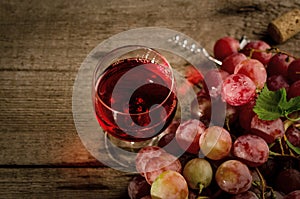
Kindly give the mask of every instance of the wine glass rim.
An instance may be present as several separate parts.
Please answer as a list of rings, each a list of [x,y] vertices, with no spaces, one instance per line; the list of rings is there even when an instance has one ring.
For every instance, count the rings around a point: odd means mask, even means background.
[[[145,49],[149,51],[153,52],[158,55],[163,61],[163,63],[167,65],[170,70],[171,76],[171,86],[169,90],[168,94],[164,99],[159,105],[163,105],[169,98],[173,92],[175,96],[176,94],[177,93],[173,91],[175,86],[175,79],[174,75],[173,70],[170,64],[167,60],[163,55],[153,48],[141,45],[126,45],[115,49],[109,52],[100,59],[93,73],[93,84],[92,89],[93,87],[93,92],[95,92],[92,96],[94,100],[94,96],[97,92],[97,85],[99,82],[100,78],[98,79],[95,78],[97,72],[101,63],[103,63],[106,58],[113,53],[121,49],[128,48],[133,48],[132,50],[125,52],[128,53],[141,49]],[[127,115],[136,116],[141,115],[148,114],[153,111],[154,111],[160,107],[162,106],[157,106],[149,111],[144,111],[140,113],[127,113],[116,110],[107,105],[99,96],[98,99],[103,106],[104,106],[115,114],[122,115]],[[104,70],[101,74],[100,76],[104,74],[106,70]],[[153,63],[152,60],[151,63]]]

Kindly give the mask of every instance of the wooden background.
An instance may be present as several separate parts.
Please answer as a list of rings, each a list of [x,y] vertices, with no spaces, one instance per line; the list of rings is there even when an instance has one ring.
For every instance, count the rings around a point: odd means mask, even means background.
[[[114,0],[110,1],[98,0],[75,0],[71,1],[51,0],[1,0],[0,5],[0,198],[126,198],[127,183],[131,178],[131,174],[120,172],[106,167],[93,158],[83,146],[77,134],[72,117],[72,88],[78,70],[82,62],[90,51],[102,41],[117,33],[133,28],[153,26],[170,28],[184,33],[198,41],[211,53],[214,42],[219,38],[228,35],[238,38],[245,34],[251,39],[263,39],[273,45],[265,30],[269,22],[285,12],[300,7],[300,1],[296,0],[232,0],[180,0],[154,0],[150,1],[142,0]],[[300,58],[300,33],[283,44],[277,46]]]

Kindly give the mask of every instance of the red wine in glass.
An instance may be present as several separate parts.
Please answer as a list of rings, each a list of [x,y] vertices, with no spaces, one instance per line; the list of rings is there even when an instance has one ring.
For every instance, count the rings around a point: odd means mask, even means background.
[[[170,74],[170,67],[163,64],[159,64],[152,60],[144,58],[127,58],[119,60],[108,66],[96,81],[95,85],[94,100],[94,105],[96,116],[100,125],[107,133],[121,140],[132,142],[138,142],[148,140],[160,134],[171,122],[176,112],[177,104],[177,100],[175,92],[174,80],[172,74]]]

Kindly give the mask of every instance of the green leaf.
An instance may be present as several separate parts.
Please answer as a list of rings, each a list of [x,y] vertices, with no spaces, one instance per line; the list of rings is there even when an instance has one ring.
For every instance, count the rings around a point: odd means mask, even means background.
[[[287,100],[287,94],[285,89],[283,88],[279,90],[275,91],[270,91],[265,85],[261,92],[256,101],[256,104],[253,110],[258,116],[260,119],[267,120],[274,120],[280,117],[284,117],[289,118],[288,115],[293,112],[300,110],[300,96],[293,98],[288,101]]]
[[[268,89],[265,85],[261,92],[256,101],[256,104],[253,110],[258,116],[260,119],[267,120],[273,120],[278,118],[282,116],[283,115],[282,108],[278,105],[285,99],[282,99],[282,95],[281,90],[275,92]]]
[[[300,155],[300,148],[293,145],[287,140],[286,141],[286,142],[290,149],[291,149],[299,155]]]

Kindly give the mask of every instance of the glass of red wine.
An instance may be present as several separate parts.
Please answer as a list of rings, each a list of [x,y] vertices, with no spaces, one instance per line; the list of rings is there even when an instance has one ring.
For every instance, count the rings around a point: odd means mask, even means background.
[[[106,135],[105,138],[114,145],[128,151],[136,151],[144,146],[153,144],[155,139],[171,122],[176,112],[177,106],[177,98],[175,92],[175,81],[172,69],[169,63],[160,53],[153,49],[143,46],[134,45],[121,47],[110,52],[101,59],[94,72],[92,91],[94,110],[99,123]]]

